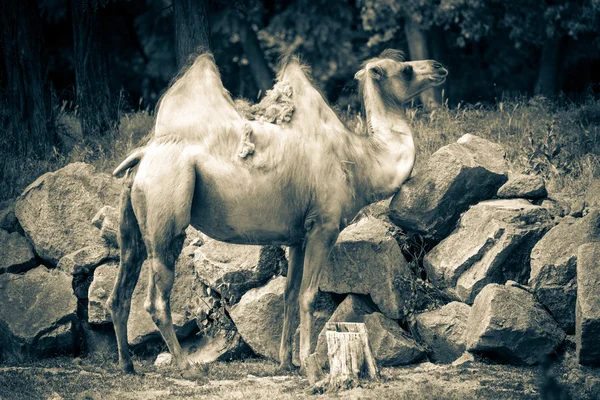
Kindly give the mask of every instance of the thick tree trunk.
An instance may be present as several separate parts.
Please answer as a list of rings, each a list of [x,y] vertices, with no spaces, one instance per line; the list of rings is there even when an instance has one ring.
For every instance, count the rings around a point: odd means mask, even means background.
[[[0,41],[3,63],[2,83],[5,88],[5,105],[8,110],[9,130],[12,134],[7,143],[10,149],[21,154],[32,153],[40,157],[48,154],[55,142],[55,136],[52,107],[52,97],[47,76],[46,63],[44,57],[40,15],[36,0],[1,0],[0,5]]]
[[[194,54],[200,50],[207,50],[210,48],[209,43],[210,30],[208,16],[208,0],[173,0],[174,12],[175,38],[176,58],[178,69],[185,65],[190,55]]]
[[[266,61],[257,36],[256,33],[250,24],[245,19],[240,19],[239,23],[241,34],[241,40],[243,49],[249,61],[249,66],[257,86],[261,91],[263,95],[268,90],[272,88],[273,84],[273,73]]]
[[[428,43],[426,32],[420,27],[418,23],[409,18],[405,18],[405,34],[408,42],[409,52],[411,60],[425,60],[431,58]],[[432,88],[420,93],[420,99],[424,106],[429,107],[437,107],[441,105],[441,88]]]
[[[112,102],[112,97],[109,82],[108,59],[104,43],[105,27],[102,9],[93,9],[89,1],[71,0],[71,7],[74,42],[74,55],[76,79],[76,96],[83,136],[101,135],[106,133],[118,122],[116,110]]]
[[[559,80],[563,56],[563,52],[565,43],[565,39],[561,37],[553,37],[547,39],[543,45],[538,73],[538,77],[535,86],[534,91],[536,95],[543,95],[549,97],[556,95],[560,89]]]

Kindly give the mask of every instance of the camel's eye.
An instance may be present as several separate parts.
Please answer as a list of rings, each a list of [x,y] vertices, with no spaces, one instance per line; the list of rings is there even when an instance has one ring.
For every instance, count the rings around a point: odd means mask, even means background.
[[[413,70],[412,66],[408,65],[404,67],[403,67],[401,71],[402,74],[404,78],[405,79],[409,80],[412,79],[413,74]]]

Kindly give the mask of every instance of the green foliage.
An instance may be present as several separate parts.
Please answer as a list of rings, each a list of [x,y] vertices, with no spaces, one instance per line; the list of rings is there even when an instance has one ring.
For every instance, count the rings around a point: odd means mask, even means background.
[[[447,31],[458,30],[459,34],[456,39],[456,45],[463,47],[470,41],[478,42],[484,37],[501,30],[506,31],[517,48],[525,43],[540,44],[548,37],[567,36],[577,39],[581,35],[592,33],[599,33],[600,21],[600,6],[598,0],[579,0],[560,2],[548,0],[396,0],[362,0],[360,4],[363,29],[374,34],[369,43],[389,42],[401,26],[403,18],[412,18],[425,29],[437,26]]]
[[[307,63],[312,66],[313,75],[316,80],[322,83],[342,77],[352,76],[364,55],[363,51],[355,44],[363,37],[361,32],[352,29],[356,24],[357,15],[353,6],[349,1],[339,0],[332,1],[321,0],[317,1],[297,1],[273,17],[268,25],[258,33],[267,57],[275,62],[282,54],[294,53],[302,54]]]

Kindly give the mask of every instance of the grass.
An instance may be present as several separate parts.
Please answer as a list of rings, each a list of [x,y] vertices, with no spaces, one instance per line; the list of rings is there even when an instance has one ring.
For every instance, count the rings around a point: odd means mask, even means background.
[[[417,108],[407,109],[407,116],[413,128],[417,150],[417,163],[423,162],[431,154],[444,145],[454,142],[464,134],[471,133],[500,144],[505,148],[508,158],[516,172],[532,172],[544,175],[551,193],[563,193],[569,196],[581,196],[591,182],[600,178],[600,99],[590,99],[581,104],[553,102],[541,97],[503,100],[494,105],[462,104],[450,109],[447,105],[429,112]],[[24,157],[9,153],[0,154],[0,201],[18,196],[25,187],[43,173],[61,168],[71,162],[82,161],[92,164],[100,171],[111,172],[151,129],[153,125],[153,116],[146,110],[123,114],[118,127],[101,137],[84,138],[81,134],[76,116],[72,113],[61,109],[57,124],[68,149],[56,151],[49,158],[42,160]]]
[[[561,105],[541,97],[525,98],[502,101],[493,106],[475,105],[460,105],[452,109],[445,107],[435,110],[427,115],[419,114],[419,110],[409,110],[408,115],[414,130],[418,153],[418,159],[422,160],[442,146],[455,141],[464,134],[470,133],[503,145],[514,172],[539,173],[546,179],[549,190],[553,193],[561,192],[571,196],[581,196],[590,182],[600,177],[600,100],[591,99],[582,104],[569,104]]]
[[[539,399],[541,392],[541,376],[538,367],[521,367],[478,361],[466,366],[455,367],[448,365],[425,363],[407,366],[381,369],[381,381],[369,382],[349,391],[313,396],[307,380],[295,373],[279,377],[275,371],[277,366],[274,362],[258,359],[248,359],[241,361],[211,363],[200,378],[185,378],[175,369],[156,369],[150,360],[135,359],[138,375],[126,375],[119,372],[115,361],[99,363],[93,355],[85,358],[75,360],[65,357],[28,362],[14,367],[0,365],[0,398],[13,400],[28,399],[47,399],[55,393],[65,399],[214,399],[223,400],[242,399],[246,400],[259,399],[423,399],[428,400],[451,399]],[[560,390],[568,390],[572,397],[585,400],[597,398],[598,390],[590,390],[586,382],[600,382],[600,370],[577,365],[572,349],[558,359],[552,374]]]

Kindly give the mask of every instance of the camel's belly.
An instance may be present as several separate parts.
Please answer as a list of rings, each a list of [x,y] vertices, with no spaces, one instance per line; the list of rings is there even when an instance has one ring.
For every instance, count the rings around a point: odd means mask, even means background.
[[[291,200],[289,195],[281,185],[269,184],[268,179],[259,184],[250,185],[247,181],[231,179],[228,185],[208,184],[204,182],[196,187],[191,218],[191,224],[196,228],[211,237],[225,242],[241,244],[276,244],[289,245],[301,242],[304,236],[304,223],[303,218],[307,207],[299,202],[297,198]]]

